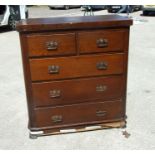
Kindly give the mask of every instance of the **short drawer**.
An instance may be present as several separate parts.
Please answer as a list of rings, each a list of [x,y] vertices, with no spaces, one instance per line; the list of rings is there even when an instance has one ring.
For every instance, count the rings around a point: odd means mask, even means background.
[[[78,34],[79,47],[79,51],[81,54],[88,53],[95,53],[108,52],[119,51],[123,51],[124,45],[124,32],[126,31],[120,30],[105,30],[101,31],[100,29],[100,31],[82,32]]]
[[[123,93],[123,86],[122,82],[123,80],[123,76],[114,76],[110,77],[90,78],[89,79],[67,80],[51,82],[35,83],[32,84],[33,94],[33,100],[36,106],[50,106],[61,105],[76,104],[76,103],[89,101],[96,100],[102,100],[102,101],[114,99],[119,99],[122,97]]]
[[[32,81],[50,80],[59,79],[64,79],[81,77],[85,77],[106,75],[115,74],[119,74],[123,73],[124,67],[123,68],[124,60],[124,54],[101,54],[103,55],[84,56],[66,57],[60,58],[56,58],[36,59],[30,59],[30,63],[31,77]]]
[[[83,105],[80,104],[61,107],[45,108],[40,108],[36,110],[35,109],[36,119],[36,126],[39,127],[56,127],[66,125],[64,126],[70,125],[68,126],[79,124],[83,124],[81,123],[88,124],[92,124],[96,122],[109,121],[109,120],[120,119],[123,117],[124,117],[123,104],[124,103],[119,100],[117,101],[111,101],[94,103],[82,104]]]
[[[30,57],[41,56],[51,56],[68,55],[74,55],[76,54],[75,35],[74,33],[70,33],[66,34],[38,34],[28,35],[27,38],[28,49],[29,55]]]

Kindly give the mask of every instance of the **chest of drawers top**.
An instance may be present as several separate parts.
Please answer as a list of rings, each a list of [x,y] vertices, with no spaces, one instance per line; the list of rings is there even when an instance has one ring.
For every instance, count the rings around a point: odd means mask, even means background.
[[[29,32],[44,31],[55,30],[63,30],[80,29],[89,29],[96,28],[94,29],[101,28],[106,28],[123,27],[127,27],[131,25],[132,25],[132,20],[127,17],[125,17],[117,15],[101,15],[99,16],[84,16],[70,17],[66,17],[48,18],[37,18],[33,19],[21,20],[17,25],[17,30],[20,32]]]

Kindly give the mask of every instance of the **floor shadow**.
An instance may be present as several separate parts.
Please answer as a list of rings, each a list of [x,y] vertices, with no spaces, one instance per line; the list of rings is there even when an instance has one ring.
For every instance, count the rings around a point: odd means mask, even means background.
[[[11,30],[10,29],[8,26],[3,26],[1,27],[0,28],[0,33],[3,33],[13,31]]]
[[[52,10],[68,10],[75,9],[79,9],[81,7],[72,7],[68,9],[66,9],[62,7],[58,8],[53,7],[49,9]]]
[[[145,17],[150,16],[151,17],[155,16],[155,12],[152,12],[148,13],[148,15],[145,15],[141,14],[141,16],[147,16]]]

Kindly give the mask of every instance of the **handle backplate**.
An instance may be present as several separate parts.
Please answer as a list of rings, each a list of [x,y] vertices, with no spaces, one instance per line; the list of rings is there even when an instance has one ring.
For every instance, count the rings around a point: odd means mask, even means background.
[[[58,74],[60,69],[61,68],[57,65],[50,65],[52,66],[48,66],[48,72],[51,74]]]
[[[52,122],[56,123],[61,122],[62,122],[62,115],[55,115],[51,117]]]
[[[52,90],[48,93],[50,94],[50,98],[56,98],[60,97],[61,93],[61,91],[59,90]]]
[[[108,66],[108,63],[104,61],[100,61],[102,62],[97,62],[96,64],[96,68],[99,70],[106,70]]]
[[[58,42],[54,41],[48,41],[50,42],[46,42],[46,49],[49,51],[56,50],[58,47]]]
[[[101,117],[106,116],[107,112],[105,111],[100,110],[96,111],[96,116],[97,116]]]
[[[99,38],[101,39],[97,39],[96,44],[98,48],[103,48],[108,47],[108,39],[107,39]]]
[[[96,91],[99,92],[103,92],[107,90],[107,86],[105,85],[100,85],[96,86]]]

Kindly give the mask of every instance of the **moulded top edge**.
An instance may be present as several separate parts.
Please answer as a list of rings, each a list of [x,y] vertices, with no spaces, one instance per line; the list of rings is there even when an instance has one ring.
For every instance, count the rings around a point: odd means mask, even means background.
[[[133,24],[132,19],[128,18],[127,16],[111,15],[100,15],[98,16],[83,16],[61,17],[43,18],[34,18],[22,20],[18,22],[16,27],[17,31],[42,31],[51,30],[68,29],[75,29],[88,28],[107,27],[114,27],[125,26],[129,26]]]

